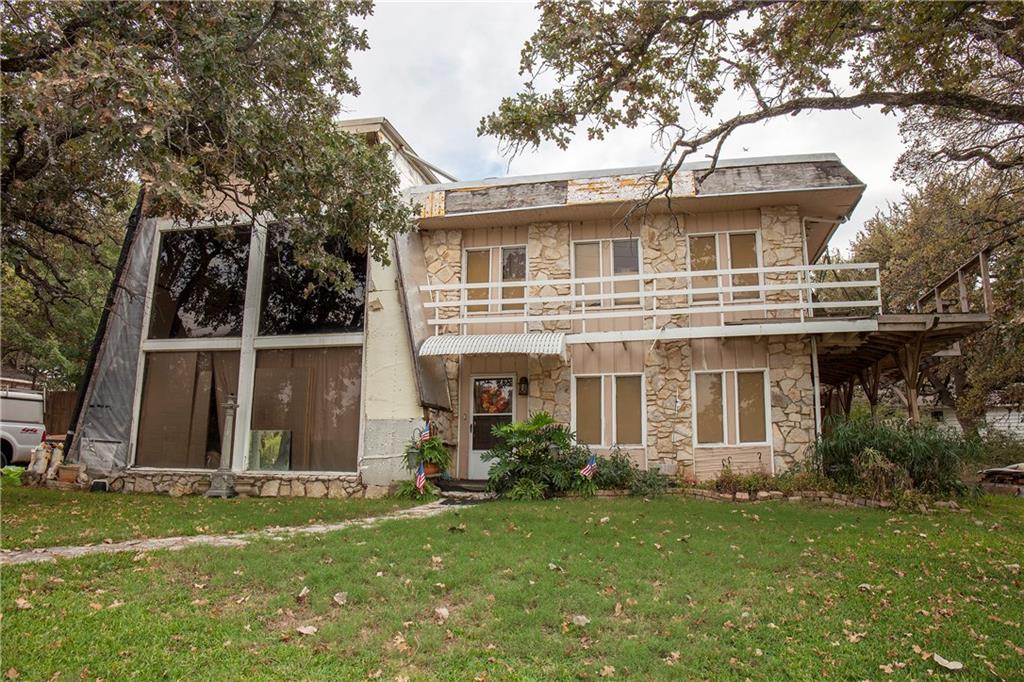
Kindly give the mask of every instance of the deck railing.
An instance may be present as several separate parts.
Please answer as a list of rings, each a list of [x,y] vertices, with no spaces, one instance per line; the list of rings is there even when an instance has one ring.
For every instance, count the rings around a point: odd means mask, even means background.
[[[840,263],[652,273],[468,284],[463,283],[422,285],[419,290],[427,295],[428,322],[437,332],[484,333],[483,325],[520,323],[524,331],[531,331],[531,323],[561,322],[584,333],[588,322],[618,319],[638,320],[640,328],[656,328],[679,316],[690,316],[690,325],[723,325],[740,313],[752,318],[804,320],[813,317],[871,315],[882,310],[878,263]]]

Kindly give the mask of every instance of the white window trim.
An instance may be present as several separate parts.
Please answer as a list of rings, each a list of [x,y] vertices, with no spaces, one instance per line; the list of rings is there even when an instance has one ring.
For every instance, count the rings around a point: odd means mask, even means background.
[[[613,448],[617,447],[625,449],[647,448],[647,426],[646,375],[642,372],[627,372],[613,373],[595,373],[573,374],[571,386],[571,430],[576,433],[577,404],[576,399],[576,379],[581,378],[598,378],[601,392],[601,408],[600,412],[601,426],[601,442],[587,445],[602,448]],[[617,421],[616,417],[617,399],[617,384],[616,379],[620,377],[640,377],[641,443],[619,443],[617,435]],[[606,407],[610,407],[611,415],[611,443],[605,437],[605,417]],[[610,390],[605,390],[606,379],[610,381],[611,386]],[[610,401],[610,405],[605,404],[606,398]]]
[[[518,314],[528,311],[528,304],[511,304],[514,305],[523,305],[522,309],[504,309],[504,294],[503,253],[505,249],[523,249],[524,253],[524,278],[521,282],[517,280],[511,282],[512,286],[522,286],[524,295],[523,298],[528,298],[528,292],[530,269],[529,249],[527,244],[510,244],[493,247],[497,249],[498,269],[497,275],[498,281],[498,312]]]
[[[600,429],[601,439],[600,443],[580,443],[578,444],[594,447],[604,448],[609,447],[605,440],[604,405],[604,374],[572,374],[570,402],[571,400],[571,429],[574,434],[577,432],[577,403],[576,399],[577,387],[577,379],[582,378],[598,378],[601,395],[600,403],[601,407],[599,412],[600,422]]]
[[[642,240],[638,237],[609,237],[601,238],[570,240],[570,279],[576,280],[576,246],[586,244],[598,244],[599,252],[599,277],[614,276],[614,249],[611,242],[632,240],[637,243],[638,275],[642,276],[644,272],[643,245]],[[641,278],[636,296],[640,300],[635,304],[617,304],[614,298],[604,299],[599,300],[600,306],[589,306],[575,302],[573,308],[579,309],[586,308],[605,308],[636,309],[644,307],[644,286]],[[606,250],[612,273],[606,274],[604,267]],[[605,295],[604,282],[601,282],[601,296]],[[608,294],[614,294],[614,281],[611,288]],[[575,294],[575,285],[572,293]]]
[[[732,256],[729,236],[735,234],[755,234],[756,264],[757,269],[763,269],[763,251],[761,229],[740,229],[738,230],[727,230],[712,232],[707,231],[686,233],[687,267],[688,272],[694,272],[690,244],[690,237],[715,237],[715,270],[732,269]],[[726,294],[718,292],[715,300],[697,301],[693,300],[694,293],[689,294],[690,304],[694,306],[724,303]],[[746,301],[755,302],[764,300],[764,290],[760,289],[756,298],[742,299],[735,299],[735,293],[728,293],[730,302],[738,301]],[[724,237],[727,263],[727,267],[722,267],[721,258],[722,234]],[[763,273],[758,272],[758,287],[764,287]],[[723,275],[716,275],[718,289],[723,286]],[[727,275],[730,287],[733,286],[733,275]],[[692,277],[687,288],[692,288]],[[708,293],[717,293],[710,290]]]
[[[271,221],[269,216],[261,215],[253,221],[241,221],[228,227],[251,229],[241,336],[188,339],[148,339],[161,240],[164,233],[190,230],[213,229],[224,225],[208,223],[183,224],[170,220],[159,220],[155,228],[143,313],[142,328],[133,402],[129,447],[129,469],[154,471],[174,471],[173,467],[136,467],[140,414],[147,353],[157,352],[239,350],[239,371],[236,399],[238,406],[235,417],[232,451],[232,470],[239,474],[260,475],[271,470],[248,470],[252,400],[254,387],[256,354],[259,350],[325,347],[365,347],[368,323],[365,313],[361,332],[262,336],[258,335],[268,225]],[[274,471],[271,473],[293,476],[333,475],[358,476],[362,459],[365,388],[365,359],[361,362],[360,383],[359,434],[357,448],[357,465],[355,470],[299,471]],[[188,469],[197,472],[209,472],[211,469]]]
[[[728,370],[691,370],[691,392],[692,402],[691,407],[692,429],[692,442],[693,448],[705,448],[728,447],[728,428],[729,424],[726,406],[726,398],[728,391],[725,374]],[[696,376],[703,374],[718,374],[721,378],[722,441],[711,443],[699,443],[698,438],[698,417]]]
[[[646,378],[644,373],[611,373],[604,376],[611,376],[612,392],[612,403],[611,407],[612,417],[612,447],[627,448],[647,447],[647,416],[646,393]],[[617,432],[617,380],[621,377],[640,377],[641,441],[638,443],[619,443]]]
[[[733,374],[734,400],[734,405],[737,427],[736,444],[744,447],[753,446],[768,446],[772,431],[771,426],[771,410],[769,384],[769,374],[767,368],[741,368],[743,369],[727,370]],[[741,373],[753,374],[761,373],[763,378],[765,433],[766,440],[760,441],[743,441],[741,438],[739,422],[740,413],[739,406],[739,388],[738,375]]]
[[[692,443],[694,448],[761,447],[772,447],[771,399],[768,367],[752,367],[748,368],[705,370],[691,370],[692,420]],[[739,397],[737,374],[742,373],[755,373],[760,371],[763,375],[765,415],[765,432],[766,440],[745,442],[740,440],[739,429]],[[723,441],[715,443],[699,443],[697,429],[697,405],[696,376],[701,374],[717,374],[722,376],[722,395]],[[730,414],[727,410],[727,396],[731,385],[733,395],[732,406],[737,428],[735,443],[730,438]],[[774,462],[771,468],[774,472]]]
[[[464,316],[481,315],[485,315],[491,313],[491,307],[487,301],[493,298],[493,287],[489,286],[487,289],[488,294],[484,303],[474,302],[469,298],[469,289],[462,289],[462,300]],[[470,252],[486,252],[488,256],[487,260],[488,268],[488,284],[493,285],[493,278],[491,273],[493,256],[491,251],[492,247],[467,247],[462,249],[462,272],[461,279],[463,284],[479,284],[469,282],[468,277],[468,261]],[[482,305],[487,309],[472,311],[468,309],[472,306],[478,306]]]

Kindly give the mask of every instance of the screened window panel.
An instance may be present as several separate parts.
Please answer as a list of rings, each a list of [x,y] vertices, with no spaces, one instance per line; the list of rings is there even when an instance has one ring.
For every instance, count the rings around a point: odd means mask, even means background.
[[[577,377],[575,397],[576,405],[576,439],[579,444],[598,445],[602,443],[602,379],[598,377]]]
[[[695,387],[696,403],[695,410],[697,425],[697,444],[716,444],[724,442],[723,385],[721,374],[697,373],[695,377]]]
[[[575,278],[601,277],[601,251],[599,242],[574,243],[574,260]],[[576,294],[581,295],[593,295],[601,293],[601,282],[594,282],[576,285]],[[601,306],[601,300],[595,299],[582,304],[588,306]]]
[[[611,241],[613,274],[619,275],[640,274],[640,263],[639,240],[635,239],[620,239]],[[618,293],[636,292],[640,290],[640,285],[639,281],[614,282],[613,292]],[[639,298],[623,298],[614,300],[617,305],[639,305]]]
[[[739,412],[738,416],[739,438],[740,443],[759,443],[767,441],[766,426],[766,410],[764,376],[762,371],[755,372],[738,372],[736,375]]]
[[[502,279],[503,284],[511,282],[524,282],[526,278],[526,247],[503,247],[501,251]],[[501,298],[505,299],[524,298],[525,290],[524,286],[503,286],[501,290]],[[502,310],[523,310],[525,304],[519,303],[502,303]]]
[[[263,350],[257,352],[252,408],[251,429],[266,439],[276,439],[279,431],[289,442],[288,452],[269,455],[266,463],[251,453],[249,465],[250,469],[273,469],[354,472],[357,466],[362,349],[357,346],[307,349]]]
[[[512,423],[514,403],[514,383],[512,377],[499,377],[497,378],[478,378],[473,380],[473,410],[472,449],[476,451],[484,451],[492,449],[498,442],[492,431],[495,427]]]
[[[231,230],[207,229],[166,231],[161,234],[156,266],[156,275],[151,307],[148,337],[154,339],[203,338],[240,336],[241,332],[250,245],[250,227]]]
[[[261,303],[259,333],[263,335],[346,333],[363,331],[366,272],[366,255],[344,247],[328,248],[331,254],[344,260],[352,271],[354,283],[352,287],[342,291],[321,283],[314,272],[300,265],[295,258],[295,250],[287,229],[273,228],[268,230]]]
[[[690,271],[718,270],[717,241],[714,235],[694,236],[689,237],[690,261]],[[700,276],[691,278],[691,287],[695,289],[704,288],[713,288],[718,286],[718,277],[713,276]],[[717,294],[708,293],[706,294],[694,294],[691,298],[695,301],[714,301],[718,299]]]
[[[225,418],[224,404],[230,394],[237,394],[239,353],[235,351],[201,351],[197,352],[169,352],[147,353],[146,357],[136,450],[136,466],[212,469],[219,466]]]
[[[758,268],[757,240],[754,233],[729,234],[730,268]],[[732,286],[758,286],[760,277],[755,273],[749,274],[739,274],[731,276]],[[760,291],[751,291],[749,292],[734,292],[732,296],[736,299],[756,299],[760,297]]]
[[[478,284],[490,282],[490,250],[474,250],[466,252],[467,269],[466,284]],[[489,289],[484,287],[467,290],[467,296],[468,300],[485,300],[489,298]],[[489,307],[485,304],[467,305],[468,312],[486,312]]]
[[[642,378],[638,376],[616,376],[615,381],[615,398],[616,442],[620,445],[638,445],[643,442],[642,425]]]

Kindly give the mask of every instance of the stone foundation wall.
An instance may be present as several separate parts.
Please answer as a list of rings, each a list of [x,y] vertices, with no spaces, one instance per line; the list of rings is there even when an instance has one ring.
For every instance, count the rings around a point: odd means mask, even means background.
[[[307,497],[340,499],[354,497],[382,497],[389,491],[386,486],[365,486],[358,475],[302,474],[257,474],[245,473],[236,475],[236,489],[240,495],[264,497]],[[110,488],[113,492],[166,494],[177,496],[204,494],[208,488],[210,475],[206,473],[146,471],[128,471],[108,479]]]
[[[776,472],[780,473],[805,457],[814,440],[815,419],[814,414],[814,393],[810,341],[795,337],[773,337],[768,344],[772,432]]]

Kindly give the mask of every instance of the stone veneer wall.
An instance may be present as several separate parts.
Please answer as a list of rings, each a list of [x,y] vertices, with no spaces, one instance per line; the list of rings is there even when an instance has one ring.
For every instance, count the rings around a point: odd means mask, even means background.
[[[772,432],[776,472],[782,472],[805,457],[814,439],[815,420],[814,415],[814,393],[810,341],[791,336],[770,338],[768,345]]]
[[[761,207],[761,235],[763,263],[765,267],[800,265],[804,263],[802,225],[798,207],[794,206]],[[796,301],[800,293],[795,291],[767,292],[766,300],[770,302]],[[789,273],[774,274],[765,274],[765,283],[795,283],[795,276]],[[768,316],[793,317],[793,311],[789,310],[768,311]]]
[[[679,272],[688,270],[688,241],[684,226],[684,221],[681,216],[676,219],[669,215],[649,216],[639,233],[642,248],[643,268],[644,273]],[[657,285],[659,289],[686,289],[690,283],[685,279],[660,279]],[[686,296],[667,298],[663,297],[658,299],[658,307],[685,307],[689,304]],[[671,326],[682,326],[687,323],[683,316],[675,316],[671,321],[659,319],[659,324],[671,322]]]
[[[527,248],[528,274],[530,279],[564,279],[571,277],[570,250],[570,229],[567,223],[534,223],[529,226]],[[571,321],[563,320],[530,322],[530,331],[567,331],[571,329]],[[567,296],[571,294],[571,286],[529,286],[531,296]],[[560,301],[540,304],[544,313],[568,312],[570,306]],[[533,314],[540,313],[535,304],[530,306]]]
[[[358,475],[301,474],[289,473],[272,474],[264,473],[245,473],[236,475],[236,489],[240,495],[267,497],[306,497],[323,498],[378,497],[386,495],[388,490],[387,486],[365,486]],[[143,471],[129,470],[109,479],[110,489],[115,492],[138,493],[163,493],[175,496],[204,494],[209,486],[210,473]]]
[[[462,230],[424,230],[420,232],[429,284],[450,284],[460,282],[462,277]],[[452,408],[451,412],[431,409],[429,415],[432,426],[445,443],[456,443],[458,438],[459,390],[458,382],[459,368],[459,358],[455,356],[445,356],[444,361]],[[442,317],[451,317],[457,314],[457,309],[442,309]],[[458,300],[457,295],[446,291],[443,300]],[[445,328],[445,333],[458,333],[458,329],[453,326]]]
[[[647,448],[648,466],[668,475],[685,475],[687,468],[692,468],[693,462],[692,445],[692,412],[690,378],[691,358],[691,348],[688,340],[659,342],[647,354],[645,360],[647,419]]]

